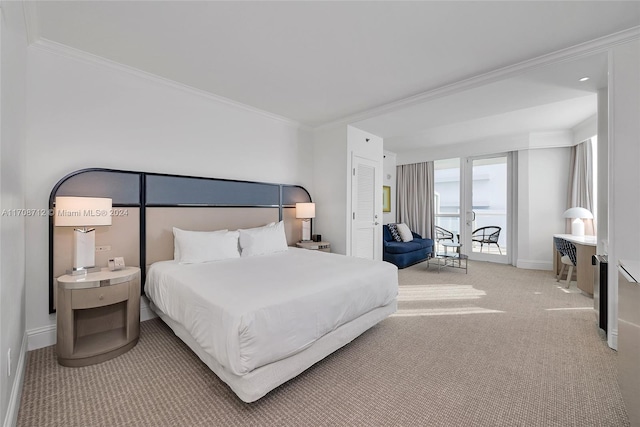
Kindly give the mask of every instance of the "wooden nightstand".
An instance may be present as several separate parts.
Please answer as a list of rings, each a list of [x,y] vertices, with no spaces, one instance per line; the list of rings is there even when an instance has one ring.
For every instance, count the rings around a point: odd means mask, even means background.
[[[317,250],[325,252],[331,252],[331,246],[329,242],[315,242],[312,241],[308,242],[300,242],[296,243],[296,246],[300,248],[311,250]]]
[[[115,271],[103,270],[99,272],[82,275],[65,275],[57,278],[57,339],[56,350],[59,364],[66,366],[77,367],[100,363],[122,354],[135,346],[139,338],[140,316],[140,269],[136,267],[127,267],[123,270]]]

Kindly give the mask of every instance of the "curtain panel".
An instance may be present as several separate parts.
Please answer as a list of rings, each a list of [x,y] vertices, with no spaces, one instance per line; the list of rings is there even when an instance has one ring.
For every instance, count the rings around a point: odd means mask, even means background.
[[[410,164],[397,166],[397,222],[404,223],[413,231],[419,234],[424,238],[429,238],[433,239],[435,222],[435,212],[433,204],[434,198],[434,162],[424,162],[422,163]]]
[[[593,198],[593,156],[591,138],[573,147],[571,152],[569,184],[568,193],[567,208],[576,207],[582,207],[594,213]],[[595,235],[595,228],[594,221],[590,219],[584,219],[585,231],[585,235]],[[567,219],[566,224],[566,232],[571,234],[571,219]]]

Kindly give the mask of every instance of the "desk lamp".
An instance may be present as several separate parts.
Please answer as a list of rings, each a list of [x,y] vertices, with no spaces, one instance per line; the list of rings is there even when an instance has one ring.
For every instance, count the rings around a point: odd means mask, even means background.
[[[575,218],[572,222],[572,236],[584,236],[584,222],[581,220],[584,218],[589,219],[593,219],[593,214],[588,210],[584,208],[580,207],[573,207],[566,210],[563,215],[564,218]]]

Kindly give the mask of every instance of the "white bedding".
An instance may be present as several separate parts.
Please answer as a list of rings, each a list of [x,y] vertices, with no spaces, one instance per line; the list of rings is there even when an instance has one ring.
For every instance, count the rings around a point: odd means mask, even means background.
[[[186,265],[181,265],[174,261],[166,261],[153,264],[148,271],[145,287],[146,294],[165,315],[182,326],[204,350],[229,372],[241,376],[270,363],[286,358],[303,350],[328,333],[370,311],[393,302],[397,295],[397,268],[391,264],[302,249],[291,248],[286,252],[268,255]]]

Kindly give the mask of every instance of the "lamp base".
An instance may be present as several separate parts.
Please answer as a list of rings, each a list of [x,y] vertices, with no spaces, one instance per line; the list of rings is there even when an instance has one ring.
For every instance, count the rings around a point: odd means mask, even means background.
[[[89,229],[86,228],[82,229],[74,229],[74,239],[72,271],[80,271],[95,268],[95,229]],[[84,272],[77,274],[85,274]]]
[[[311,240],[311,223],[310,219],[303,219],[302,222],[302,236],[301,241],[306,242],[312,241]]]
[[[584,236],[585,226],[584,227],[584,223],[581,218],[576,218],[572,223],[572,235],[575,236]]]

